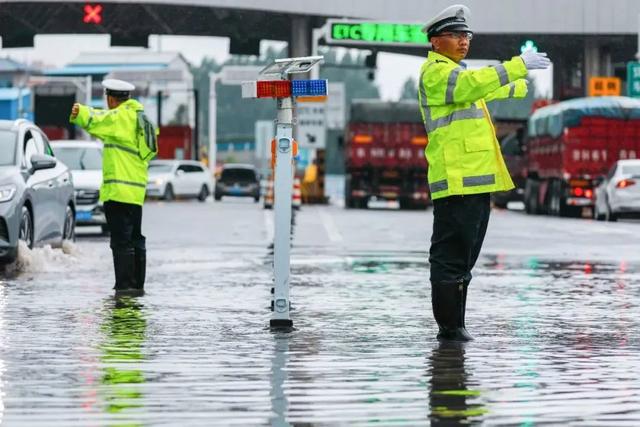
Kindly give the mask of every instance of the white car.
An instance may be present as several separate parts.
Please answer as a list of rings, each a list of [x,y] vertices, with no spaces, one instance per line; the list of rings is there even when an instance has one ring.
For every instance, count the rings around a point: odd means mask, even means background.
[[[73,178],[76,207],[76,226],[100,226],[103,234],[108,234],[108,229],[103,204],[99,200],[99,192],[102,181],[102,163],[103,147],[102,142],[75,140],[56,140],[51,142],[51,146],[57,158],[65,164],[71,171]]]
[[[615,221],[620,217],[640,217],[640,159],[630,159],[626,160],[619,160],[612,166],[608,174],[596,188],[595,192],[596,198],[594,215],[596,219],[601,220]]]
[[[159,197],[165,200],[172,200],[177,197],[195,197],[201,201],[205,201],[214,187],[212,175],[208,168],[198,161],[184,160],[155,160],[149,163],[148,175],[147,196],[152,197]]]

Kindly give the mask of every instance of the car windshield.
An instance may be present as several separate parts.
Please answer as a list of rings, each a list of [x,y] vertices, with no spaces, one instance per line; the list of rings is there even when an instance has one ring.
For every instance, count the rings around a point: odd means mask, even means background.
[[[4,130],[0,130],[0,166],[15,165],[16,145],[16,134],[13,132]]]
[[[102,170],[102,150],[96,147],[55,147],[55,156],[72,170]]]
[[[149,165],[148,172],[151,173],[167,173],[171,172],[173,165],[169,164],[157,163],[152,163]]]
[[[636,165],[624,165],[622,168],[622,173],[625,175],[640,176],[640,164]]]
[[[256,181],[256,177],[254,171],[250,169],[238,168],[231,168],[227,169],[223,169],[221,177],[221,180],[226,181]]]

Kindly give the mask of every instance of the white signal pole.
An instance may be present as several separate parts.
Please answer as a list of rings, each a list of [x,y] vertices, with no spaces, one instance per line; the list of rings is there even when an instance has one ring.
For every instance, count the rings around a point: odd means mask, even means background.
[[[293,323],[290,317],[290,251],[293,177],[293,122],[294,94],[291,88],[287,96],[277,97],[277,112],[275,146],[274,197],[274,286],[272,290],[272,316],[270,322],[271,328],[291,328]],[[309,72],[322,58],[321,56],[279,59],[261,71],[260,75],[269,76],[278,76],[281,83],[288,80],[288,74]],[[243,86],[243,97],[263,97],[257,92],[251,95],[253,88],[257,87],[258,82],[246,82],[248,86]]]

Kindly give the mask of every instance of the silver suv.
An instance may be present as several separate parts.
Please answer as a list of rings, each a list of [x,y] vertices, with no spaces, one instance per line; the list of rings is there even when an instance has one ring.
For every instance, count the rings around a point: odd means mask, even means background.
[[[23,240],[29,248],[47,243],[56,246],[61,245],[64,239],[74,240],[75,207],[72,178],[69,169],[55,158],[45,134],[34,124],[24,119],[19,119],[14,121],[0,120],[0,263],[12,262],[18,254],[18,241]]]

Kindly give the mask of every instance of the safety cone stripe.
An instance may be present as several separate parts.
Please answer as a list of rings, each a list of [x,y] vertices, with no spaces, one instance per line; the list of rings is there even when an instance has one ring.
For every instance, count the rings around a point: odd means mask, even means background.
[[[302,203],[301,194],[301,188],[300,179],[298,178],[294,178],[293,190],[292,199],[292,203],[294,207],[300,207]]]

